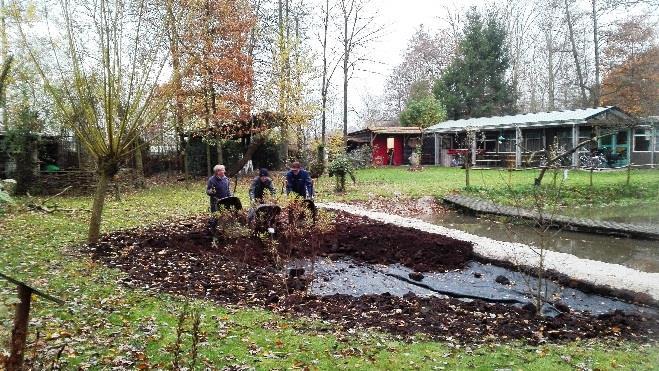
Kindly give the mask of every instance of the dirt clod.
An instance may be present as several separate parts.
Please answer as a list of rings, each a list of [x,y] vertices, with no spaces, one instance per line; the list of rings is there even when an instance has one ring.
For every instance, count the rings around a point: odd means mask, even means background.
[[[509,279],[506,277],[502,275],[500,275],[496,277],[495,282],[496,282],[503,285],[508,285],[511,283]]]
[[[422,273],[418,272],[412,272],[410,273],[409,274],[409,278],[415,281],[419,281],[423,280],[424,276]]]

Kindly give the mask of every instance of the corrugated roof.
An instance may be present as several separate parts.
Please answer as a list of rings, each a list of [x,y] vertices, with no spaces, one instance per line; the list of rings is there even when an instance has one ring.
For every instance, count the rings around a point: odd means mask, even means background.
[[[347,134],[350,135],[357,135],[362,134],[366,132],[370,132],[376,134],[416,134],[420,135],[422,133],[422,129],[419,127],[371,127],[364,129]]]
[[[451,120],[439,123],[428,128],[425,132],[445,132],[462,131],[469,127],[478,129],[524,127],[535,126],[545,126],[558,125],[568,123],[584,123],[589,119],[608,111],[614,111],[629,118],[632,118],[614,106],[591,108],[572,110],[531,113],[515,115],[486,117],[456,120]]]

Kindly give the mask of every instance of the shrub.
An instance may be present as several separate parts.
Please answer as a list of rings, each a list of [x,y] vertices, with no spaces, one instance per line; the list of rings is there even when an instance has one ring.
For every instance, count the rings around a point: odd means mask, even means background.
[[[347,155],[343,155],[335,158],[328,166],[328,176],[336,176],[336,188],[335,188],[337,192],[345,192],[345,186],[346,176],[350,176],[354,184],[356,181],[354,174],[354,167],[351,159]]]
[[[6,206],[10,204],[13,204],[13,200],[9,193],[5,191],[2,187],[2,183],[0,181],[0,215],[3,215],[5,210]]]
[[[361,169],[373,166],[372,165],[372,159],[373,151],[371,146],[367,145],[363,145],[351,151],[347,154],[352,163],[353,167],[356,169]]]
[[[323,145],[321,144],[317,146],[315,153],[317,154],[312,160],[308,162],[308,166],[307,167],[310,172],[312,178],[317,178],[321,176],[325,172],[324,149]]]

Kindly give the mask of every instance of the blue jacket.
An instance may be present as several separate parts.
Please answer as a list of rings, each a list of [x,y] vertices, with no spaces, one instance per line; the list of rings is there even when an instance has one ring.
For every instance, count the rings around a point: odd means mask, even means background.
[[[286,175],[286,194],[293,192],[299,195],[304,198],[313,198],[313,191],[312,180],[308,172],[302,169],[301,168],[299,172],[296,176],[291,170]]]
[[[210,202],[211,212],[217,211],[217,201],[222,198],[230,197],[231,195],[229,180],[226,176],[219,178],[214,175],[208,179],[206,190],[207,196],[208,194],[210,198]]]

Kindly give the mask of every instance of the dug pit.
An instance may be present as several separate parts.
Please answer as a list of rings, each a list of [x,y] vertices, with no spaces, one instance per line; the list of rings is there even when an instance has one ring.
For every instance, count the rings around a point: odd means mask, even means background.
[[[87,246],[94,259],[125,272],[124,283],[130,286],[208,299],[223,304],[264,307],[278,313],[309,316],[331,321],[345,329],[371,328],[399,335],[425,334],[434,339],[457,339],[464,342],[477,342],[506,339],[525,339],[530,342],[571,340],[578,338],[610,337],[643,340],[656,339],[659,328],[656,308],[627,303],[611,298],[562,287],[558,283],[547,282],[548,291],[556,294],[548,299],[543,311],[547,315],[537,315],[529,305],[528,285],[533,287],[535,278],[478,260],[469,243],[338,212],[334,217],[335,228],[291,244],[281,236],[277,242],[250,235],[227,237],[210,235],[206,230],[207,218],[198,217],[105,235],[97,244]],[[496,283],[498,275],[509,279],[507,284]]]

